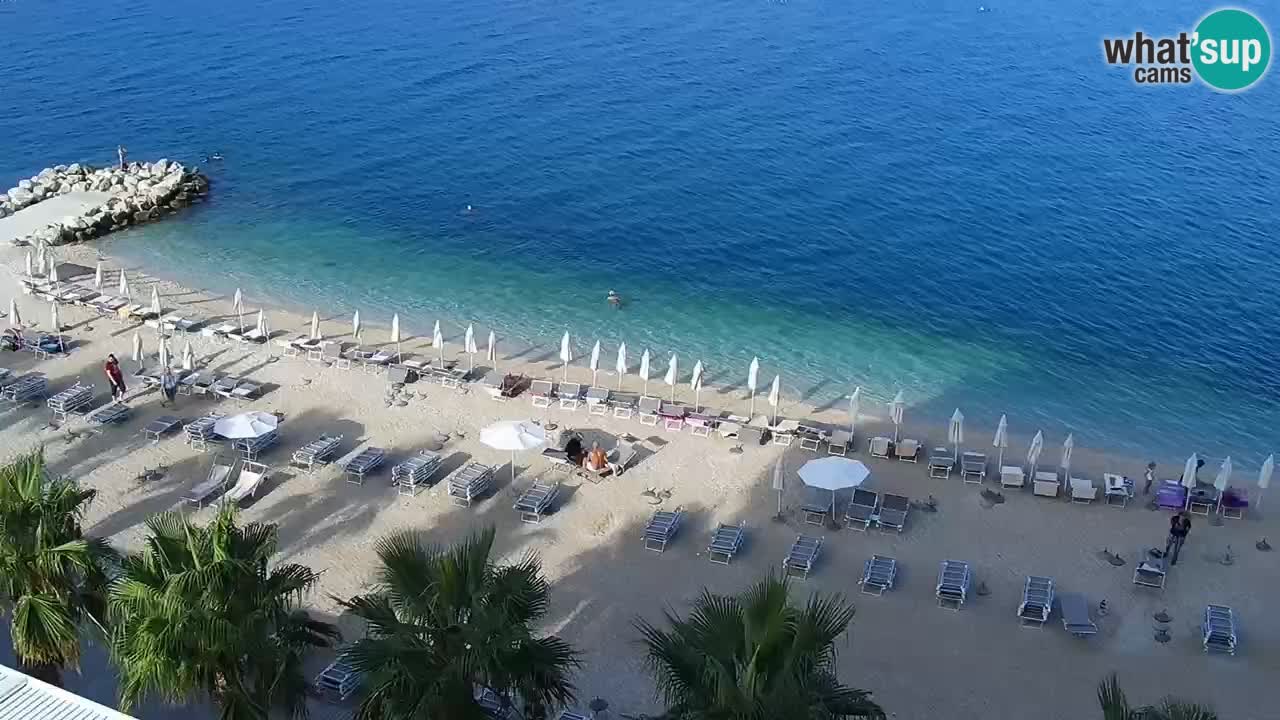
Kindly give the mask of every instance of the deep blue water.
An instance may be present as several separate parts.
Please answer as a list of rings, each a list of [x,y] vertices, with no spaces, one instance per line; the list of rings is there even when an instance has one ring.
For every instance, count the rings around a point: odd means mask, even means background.
[[[707,363],[711,382],[740,385],[750,356],[760,355],[766,376],[780,368],[788,391],[824,406],[859,383],[880,400],[906,389],[909,422],[943,418],[960,405],[976,442],[1005,411],[1015,432],[1045,428],[1050,447],[1070,428],[1081,446],[1233,455],[1246,468],[1276,446],[1277,277],[1273,242],[1280,234],[1280,78],[1274,73],[1246,93],[1223,96],[1204,87],[1143,88],[1101,61],[1102,36],[1187,30],[1213,5],[1187,0],[1019,0],[979,14],[976,0],[917,0],[913,2],[590,0],[171,2],[98,3],[14,0],[0,3],[0,184],[7,186],[51,163],[108,160],[122,141],[136,158],[194,159],[218,149],[213,202],[183,217],[111,240],[106,249],[199,285],[339,312],[399,309],[409,330],[425,334],[438,316],[455,336],[467,320],[549,348],[570,328],[584,356],[595,338]],[[601,299],[612,286],[631,301],[615,313]]]

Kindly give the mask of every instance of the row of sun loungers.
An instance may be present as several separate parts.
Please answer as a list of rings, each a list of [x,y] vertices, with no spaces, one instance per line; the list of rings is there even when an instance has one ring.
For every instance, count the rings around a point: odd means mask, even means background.
[[[206,479],[191,487],[184,497],[186,503],[201,507],[216,495],[221,493],[223,502],[236,503],[254,495],[270,473],[270,468],[264,464],[241,460],[238,475],[236,476],[236,460],[215,455]],[[234,485],[230,485],[233,476],[237,477]]]
[[[26,404],[47,397],[48,391],[47,378],[41,373],[33,372],[9,380],[0,389],[0,399],[17,405]]]
[[[454,504],[463,507],[470,507],[475,499],[482,497],[489,493],[493,487],[495,468],[474,461],[465,465],[452,475],[449,480],[448,495]]]
[[[740,549],[745,537],[745,530],[743,525],[720,524],[714,532],[708,550],[708,556],[711,563],[728,565]]]
[[[153,419],[144,426],[143,433],[144,437],[158,442],[162,436],[168,433],[181,423],[181,419],[175,416],[167,415]]]
[[[678,509],[674,511],[656,511],[647,524],[644,533],[644,548],[660,553],[665,551],[668,543],[674,538],[678,531],[683,517],[683,511]]]
[[[552,511],[560,486],[558,482],[547,483],[536,481],[520,495],[513,507],[519,513],[520,521],[528,523],[540,523],[544,515]]]
[[[94,388],[93,384],[85,385],[78,382],[75,385],[48,398],[47,403],[52,415],[55,420],[66,421],[69,415],[82,413],[94,399]]]
[[[291,465],[305,470],[309,472],[314,471],[316,467],[327,464],[338,449],[343,439],[342,435],[333,436],[321,435],[320,437],[306,444],[294,451],[291,458]]]
[[[1218,605],[1208,605],[1205,610],[1202,624],[1203,648],[1206,653],[1216,652],[1234,655],[1236,650],[1237,642],[1236,628],[1233,611],[1230,607]]]
[[[258,437],[232,440],[231,448],[240,453],[245,462],[256,461],[259,455],[275,445],[279,439],[279,433],[277,429]]]
[[[416,495],[419,490],[427,485],[430,479],[440,467],[443,461],[442,456],[435,452],[427,450],[423,450],[416,455],[392,467],[392,482],[397,488],[398,494],[411,496]]]
[[[888,493],[881,495],[869,490],[857,488],[846,508],[845,521],[851,529],[866,531],[874,524],[884,531],[892,530],[900,533],[904,529],[910,509],[909,497]],[[833,509],[833,494],[828,491],[807,487],[801,509],[806,523],[818,525],[824,524]]]
[[[362,485],[366,476],[382,465],[386,456],[386,452],[383,448],[373,447],[366,447],[339,463],[342,469],[347,482]]]
[[[799,535],[796,538],[782,564],[784,576],[806,578],[816,563],[820,553],[824,538]]]
[[[187,442],[195,450],[204,451],[208,449],[209,445],[218,443],[222,440],[214,431],[214,427],[217,421],[224,416],[219,412],[211,412],[185,425],[183,429]]]

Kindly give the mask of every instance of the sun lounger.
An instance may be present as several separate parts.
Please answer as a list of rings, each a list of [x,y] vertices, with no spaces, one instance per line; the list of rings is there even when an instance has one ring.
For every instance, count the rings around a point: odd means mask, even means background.
[[[552,470],[560,470],[567,474],[571,474],[580,469],[579,465],[570,459],[564,450],[557,448],[544,448],[540,453],[542,457],[552,464]]]
[[[1234,655],[1237,647],[1237,633],[1233,610],[1229,606],[1215,605],[1208,605],[1205,610],[1202,625],[1202,638],[1203,648],[1206,653],[1217,652]]]
[[[328,463],[336,452],[343,439],[342,435],[335,436],[321,435],[320,437],[308,443],[294,451],[291,458],[291,465],[312,472],[317,467]]]
[[[536,481],[520,495],[513,507],[519,514],[520,521],[528,523],[540,523],[544,515],[552,510],[555,499],[559,492],[559,482],[554,482],[550,484]]]
[[[805,450],[818,451],[822,443],[825,442],[830,433],[823,428],[807,424],[800,424],[795,433],[799,440],[800,449]]]
[[[314,358],[329,365],[338,369],[350,369],[351,365],[350,359],[344,356],[342,344],[337,342],[329,342],[323,344],[320,349],[318,354],[314,354]],[[309,359],[313,357],[314,350],[309,353]]]
[[[660,421],[659,411],[661,410],[662,403],[661,399],[646,396],[639,399],[637,412],[641,424],[643,425],[656,427]]]
[[[427,485],[432,475],[439,469],[443,460],[441,455],[435,452],[427,450],[422,450],[417,454],[396,465],[392,469],[392,482],[397,488],[397,492],[401,495],[414,496],[423,487]]]
[[[608,467],[612,470],[615,475],[621,475],[637,457],[638,453],[633,444],[625,442],[620,442],[615,448],[608,453],[607,457]]]
[[[945,560],[941,564],[935,593],[940,607],[949,607],[958,611],[967,600],[967,594],[971,585],[972,579],[969,563],[961,561]]]
[[[870,456],[878,458],[888,458],[890,455],[892,442],[889,438],[881,436],[871,438],[868,442],[868,449]]]
[[[1061,484],[1057,475],[1056,471],[1037,471],[1034,473],[1033,488],[1033,494],[1046,497],[1057,497],[1061,488]]]
[[[578,383],[567,383],[561,382],[556,393],[559,400],[559,407],[563,409],[576,410],[582,401],[582,386]]]
[[[453,504],[463,507],[470,507],[475,499],[482,497],[492,489],[494,472],[493,467],[474,462],[466,464],[452,475],[449,480],[448,494]]]
[[[546,380],[535,380],[531,383],[529,392],[534,407],[549,408],[556,398],[554,386],[553,382]]]
[[[713,533],[708,549],[708,558],[711,563],[729,565],[741,546],[745,535],[744,525],[732,525],[721,523]]]
[[[180,424],[181,419],[175,416],[166,415],[157,418],[151,421],[144,427],[143,431],[144,437],[151,439],[157,442],[161,439],[161,437],[172,430]]]
[[[813,537],[800,535],[796,538],[782,564],[785,576],[805,579],[812,570],[819,556],[823,541],[822,537]]]
[[[222,380],[222,376],[212,373],[203,373],[198,375],[192,386],[193,394],[201,395],[210,393],[215,384]]]
[[[1218,494],[1215,488],[1200,486],[1190,492],[1187,507],[1189,512],[1193,514],[1208,516],[1212,513],[1217,506],[1218,502]]]
[[[828,454],[842,456],[846,456],[853,442],[853,437],[852,433],[844,430],[833,430],[828,440]]]
[[[928,468],[929,476],[933,478],[948,478],[955,465],[955,460],[953,452],[949,449],[945,447],[936,447],[931,451],[928,463]]]
[[[712,432],[718,425],[718,416],[704,413],[688,413],[683,419],[684,426],[688,427],[692,436],[699,437],[710,437]]]
[[[674,511],[656,511],[646,525],[643,536],[645,549],[661,553],[665,551],[668,543],[672,541],[677,533],[683,517],[683,511],[678,509]]]
[[[885,591],[892,589],[896,578],[896,560],[886,556],[874,555],[864,564],[864,573],[861,580],[861,591],[866,594],[883,595]]]
[[[340,702],[347,700],[361,684],[363,677],[362,673],[355,668],[347,658],[344,652],[340,652],[337,657],[324,668],[315,679],[313,684],[318,694],[333,701]]]
[[[1026,481],[1026,477],[1021,467],[1017,466],[1002,466],[1000,469],[1000,477],[1001,487],[1023,487]]]
[[[1154,555],[1149,551],[1144,550],[1139,553],[1140,559],[1135,568],[1132,582],[1136,585],[1160,589],[1164,589],[1167,573],[1167,559],[1162,556],[1158,557]]]
[[[70,414],[83,412],[87,405],[93,401],[94,393],[94,385],[81,385],[78,381],[75,385],[48,398],[47,403],[52,415],[55,420],[65,421]]]
[[[1127,477],[1110,473],[1104,473],[1105,492],[1104,497],[1105,503],[1109,505],[1116,505],[1123,508],[1127,506],[1128,501],[1134,497],[1135,493],[1134,482]]]
[[[269,475],[270,470],[268,466],[255,462],[243,462],[236,484],[223,495],[223,502],[237,503],[248,497],[255,495],[257,490]]]
[[[904,528],[910,507],[909,497],[885,493],[882,498],[880,510],[876,521],[881,530],[894,530],[901,533]]]
[[[588,388],[585,395],[585,401],[590,415],[608,415],[609,411],[608,400],[611,392],[606,388],[596,386]]]
[[[261,384],[246,380],[241,380],[228,395],[229,398],[241,402],[246,402],[257,398],[261,391]]]
[[[620,419],[629,419],[635,414],[637,399],[633,396],[624,396],[615,393],[611,395],[608,403],[612,410],[613,417]]]
[[[1241,488],[1229,487],[1222,494],[1219,502],[1218,511],[1222,517],[1230,519],[1242,519],[1245,512],[1249,505],[1249,500],[1247,491]]]
[[[902,439],[894,444],[894,453],[897,460],[914,463],[918,461],[919,451],[919,442],[912,439]]]
[[[1156,506],[1161,509],[1180,511],[1186,508],[1188,489],[1176,481],[1166,480],[1161,482],[1156,492]]]
[[[590,720],[588,716],[574,711],[564,710],[559,716],[557,720]]]
[[[833,495],[831,491],[805,486],[803,499],[800,507],[804,520],[807,524],[822,525],[826,522],[828,513],[832,512]]]
[[[231,448],[241,453],[242,458],[246,461],[256,461],[259,455],[275,445],[280,437],[278,431],[272,431],[260,437],[234,440]]]
[[[216,455],[213,459],[206,479],[196,484],[185,494],[183,499],[187,503],[202,507],[209,498],[225,489],[233,473],[236,461],[232,459],[228,460]]]
[[[798,421],[785,419],[777,421],[774,425],[768,427],[772,444],[786,447],[791,444],[799,427]]]
[[[1064,630],[1078,637],[1084,637],[1097,634],[1098,628],[1090,617],[1088,600],[1084,595],[1077,593],[1063,593],[1058,596]]]
[[[179,395],[192,396],[194,393],[196,383],[201,379],[202,374],[197,372],[192,372],[179,379],[177,387],[177,392]]]
[[[1091,480],[1082,478],[1072,477],[1069,482],[1072,503],[1088,504],[1092,503],[1097,497],[1097,489],[1093,484]]]
[[[758,447],[764,443],[765,435],[765,429],[760,427],[748,424],[740,425],[737,435],[737,439],[743,447]]]
[[[846,509],[845,518],[847,526],[852,529],[866,531],[877,515],[879,504],[879,497],[877,493],[864,489],[858,488],[854,490],[853,495]]]
[[[223,415],[222,413],[214,412],[205,415],[183,427],[187,443],[191,445],[193,449],[203,451],[207,449],[208,445],[220,443],[221,439],[214,431],[214,425]]]
[[[345,477],[346,481],[355,484],[362,485],[366,476],[381,466],[385,459],[386,452],[383,448],[373,447],[366,447],[355,455],[342,461],[340,465]]]
[[[1018,607],[1017,615],[1021,624],[1025,626],[1034,625],[1041,628],[1049,618],[1052,611],[1054,596],[1054,584],[1051,578],[1039,576],[1028,576],[1024,584],[1024,589],[1021,602]]]
[[[230,398],[240,379],[229,376],[225,376],[216,379],[208,388],[209,392],[220,397]]]
[[[662,402],[658,411],[658,415],[662,423],[664,430],[678,432],[684,427],[684,420],[688,411],[685,407],[668,402]]]
[[[982,483],[985,478],[987,466],[987,458],[984,453],[974,452],[964,452],[961,456],[961,470],[962,480],[966,483]]]
[[[87,417],[88,422],[96,424],[103,425],[124,422],[131,414],[131,408],[124,404],[113,401],[102,406],[90,413]]]
[[[47,379],[42,373],[28,373],[14,380],[0,389],[0,398],[17,405],[29,403],[47,397]]]

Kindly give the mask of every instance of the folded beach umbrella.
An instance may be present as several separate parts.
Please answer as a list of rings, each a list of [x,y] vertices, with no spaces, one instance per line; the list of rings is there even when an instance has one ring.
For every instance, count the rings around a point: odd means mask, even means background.
[[[437,320],[434,325],[433,332],[433,346],[437,348],[438,352],[438,356],[441,363],[443,366],[443,357],[445,342],[439,321]]]
[[[95,289],[101,291],[103,287],[103,267],[101,261],[97,261],[95,268],[95,279],[94,281]]]
[[[394,343],[397,348],[397,356],[399,357],[401,353],[401,337],[400,322],[398,313],[394,313],[392,318],[390,342]]]
[[[56,286],[59,282],[59,279],[57,271],[56,264],[51,263],[49,269],[49,274],[48,281]]]
[[[143,353],[143,346],[142,339],[139,333],[136,330],[133,336],[133,352],[132,359],[142,368],[144,358]]]
[[[895,432],[894,439],[895,443],[899,440],[900,428],[902,424],[905,408],[904,392],[900,389],[890,403],[890,416],[895,428]]]
[[[169,367],[170,361],[167,343],[165,337],[161,335],[158,342],[159,346],[158,358],[159,368],[165,368]]]
[[[42,242],[37,248],[36,255],[36,270],[38,275],[44,275],[46,268],[46,251]]]
[[[162,315],[162,307],[160,301],[157,287],[153,284],[152,289],[150,307],[150,312],[158,318]]]
[[[776,426],[777,420],[777,411],[780,401],[780,375],[775,375],[771,387],[768,397],[768,401],[773,409],[773,420],[772,424]]]
[[[50,315],[51,313],[51,325],[54,333],[60,332],[61,328],[58,309],[58,304],[55,302],[51,302]]]
[[[250,411],[217,419],[213,428],[215,433],[227,439],[246,439],[262,437],[274,431],[278,426],[278,419],[275,415],[259,411]]]
[[[647,397],[647,383],[650,377],[650,354],[647,349],[643,351],[639,367],[639,373],[643,380],[643,389],[642,394]]]
[[[363,344],[361,342],[362,324],[359,310],[357,310],[353,313],[352,322],[352,335],[357,345]]]
[[[31,277],[34,275],[33,270],[34,269],[33,262],[32,254],[30,250],[26,251],[25,265],[25,269],[27,277]]]
[[[748,368],[747,385],[750,392],[750,403],[749,416],[754,416],[754,401],[758,386],[759,361],[757,356],[753,358]]]
[[[474,369],[474,355],[478,350],[474,337],[474,329],[473,324],[469,324],[466,329],[464,337],[464,349],[469,357],[469,370]]]
[[[318,312],[313,311],[310,327],[309,339],[312,341],[318,341],[322,339],[318,314]]]
[[[950,420],[948,430],[948,440],[953,444],[954,450],[954,457],[958,462],[959,449],[959,445],[963,443],[963,423],[964,417],[958,408],[954,412]]]
[[[1070,465],[1072,453],[1074,446],[1073,434],[1069,433],[1063,445],[1060,463],[1060,467],[1063,471],[1064,479],[1069,482],[1070,478]]]
[[[496,347],[497,341],[495,332],[491,330],[488,336],[486,359],[496,371],[497,368],[497,351]]]
[[[850,434],[853,435],[856,433],[856,424],[859,418],[860,413],[861,391],[860,386],[857,386],[850,397],[849,409],[850,419]]]
[[[621,390],[623,379],[627,372],[627,351],[625,341],[619,345],[615,366],[615,370],[618,376],[618,390]]]
[[[783,475],[781,457],[775,463],[772,480],[772,489],[778,493],[778,505],[777,516],[781,518],[782,510],[782,498],[785,487],[785,480]]]
[[[181,366],[183,370],[188,371],[194,370],[194,359],[192,347],[188,340],[184,345],[181,361]]]
[[[1274,454],[1271,454],[1264,462],[1260,469],[1258,480],[1259,494],[1258,506],[1261,506],[1263,492],[1269,487],[1274,468]]]
[[[1026,461],[1029,468],[1029,472],[1033,477],[1043,448],[1043,436],[1042,431],[1038,431],[1032,439],[1028,452]]]
[[[513,482],[515,477],[515,453],[540,447],[547,442],[545,431],[541,425],[528,421],[500,421],[481,429],[480,440],[486,446],[500,450],[511,451],[511,468]]]
[[[242,289],[238,288],[234,291],[233,300],[233,310],[237,313],[240,332],[243,333],[244,329],[243,315],[244,313]]]
[[[1197,453],[1193,453],[1186,461],[1184,465],[1184,471],[1181,477],[1181,484],[1190,491],[1196,487],[1196,473],[1199,458]]]
[[[569,364],[573,358],[569,332],[567,330],[562,337],[559,356],[563,366],[563,378],[567,382],[567,371]]]
[[[127,272],[122,268],[120,274],[118,284],[118,294],[130,300],[131,300],[131,293],[127,278]]]
[[[870,475],[870,471],[862,462],[844,457],[830,456],[808,461],[799,469],[798,475],[807,486],[832,491],[832,510],[835,506],[835,493],[840,490],[859,487]]]
[[[1227,489],[1233,469],[1230,456],[1227,456],[1222,463],[1219,471],[1215,479],[1214,487],[1220,494]]]
[[[668,368],[663,381],[672,388],[671,398],[673,403],[675,399],[675,390],[678,379],[678,362],[676,354],[673,353],[670,358]]]
[[[600,356],[601,348],[600,342],[598,339],[593,346],[590,358],[589,366],[592,373],[592,386],[597,385],[597,379]]]
[[[10,302],[8,319],[11,327],[21,327],[21,318],[17,304],[16,298],[11,298]]]
[[[259,336],[264,338],[268,338],[270,334],[264,310],[260,309],[257,314],[256,329]]]
[[[997,468],[1002,467],[1003,463],[1003,457],[1005,450],[1008,446],[1007,419],[1006,415],[1002,413],[991,445],[999,450],[998,457]]]
[[[703,382],[704,369],[700,360],[695,363],[690,384],[695,393],[695,399],[694,412],[698,412],[700,399],[700,392]]]

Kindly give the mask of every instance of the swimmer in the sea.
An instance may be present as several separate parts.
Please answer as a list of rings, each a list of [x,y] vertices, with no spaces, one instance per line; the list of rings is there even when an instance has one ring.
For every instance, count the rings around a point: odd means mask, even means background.
[[[612,305],[616,307],[620,306],[621,302],[621,298],[619,294],[615,291],[611,289],[607,295],[607,301]]]

